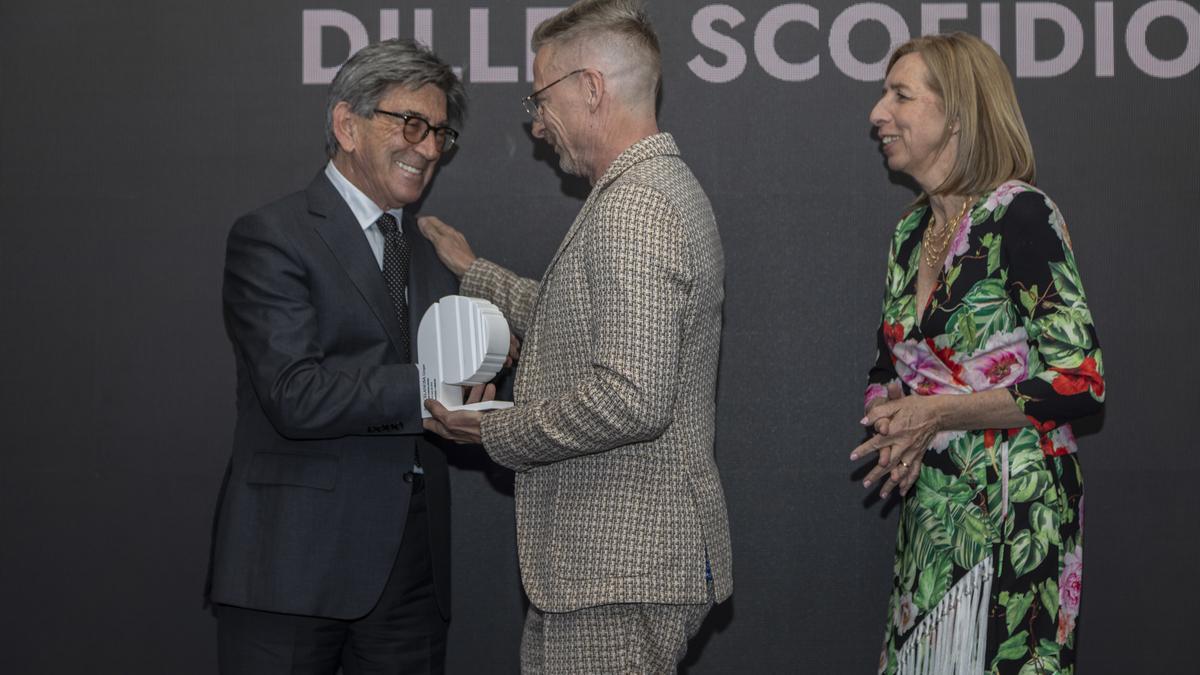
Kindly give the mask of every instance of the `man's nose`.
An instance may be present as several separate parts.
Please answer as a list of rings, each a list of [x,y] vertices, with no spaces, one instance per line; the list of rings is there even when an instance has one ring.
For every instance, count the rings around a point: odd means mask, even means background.
[[[531,132],[534,137],[539,139],[544,138],[545,126],[539,117],[534,119],[531,128]]]
[[[422,140],[416,145],[416,149],[421,156],[431,161],[435,160],[442,154],[441,145],[438,141],[435,133],[431,129]]]

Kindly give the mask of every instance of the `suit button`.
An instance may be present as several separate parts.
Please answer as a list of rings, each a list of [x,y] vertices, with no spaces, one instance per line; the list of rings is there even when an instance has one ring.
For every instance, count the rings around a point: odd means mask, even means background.
[[[408,471],[403,474],[402,478],[404,482],[408,483],[412,483],[415,475],[412,471]]]

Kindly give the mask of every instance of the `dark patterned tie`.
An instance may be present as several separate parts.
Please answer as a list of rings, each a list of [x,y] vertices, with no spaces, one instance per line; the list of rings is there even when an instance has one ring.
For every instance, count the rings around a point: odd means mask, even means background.
[[[410,352],[410,337],[408,307],[406,296],[406,288],[410,263],[410,251],[408,243],[399,229],[395,218],[390,214],[385,212],[376,220],[376,225],[384,235],[385,241],[383,260],[383,274],[400,327],[401,341],[400,349],[402,359],[409,360]]]

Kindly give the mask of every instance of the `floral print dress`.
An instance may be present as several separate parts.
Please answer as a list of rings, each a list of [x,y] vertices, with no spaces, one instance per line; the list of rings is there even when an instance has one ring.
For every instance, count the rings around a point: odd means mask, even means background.
[[[898,379],[907,395],[963,394],[1005,387],[1033,425],[1021,428],[939,433],[925,454],[917,482],[902,504],[887,628],[879,673],[1072,673],[1082,574],[1083,495],[1081,470],[1069,421],[1099,411],[1104,398],[1103,362],[1064,221],[1054,202],[1025,182],[1009,181],[975,202],[961,221],[923,316],[918,318],[915,288],[929,206],[917,206],[899,222],[890,248],[877,362],[870,373],[865,403],[886,395],[886,384]]]

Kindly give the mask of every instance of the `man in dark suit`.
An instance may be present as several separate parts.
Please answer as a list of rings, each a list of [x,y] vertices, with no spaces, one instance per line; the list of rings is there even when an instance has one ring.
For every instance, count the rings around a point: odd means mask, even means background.
[[[222,673],[335,673],[442,672],[449,604],[448,480],[444,455],[422,437],[420,370],[411,346],[419,319],[430,304],[457,290],[456,278],[441,265],[406,206],[420,199],[445,151],[453,146],[465,106],[465,90],[450,68],[429,50],[409,40],[390,40],[361,49],[341,69],[332,83],[327,107],[326,146],[330,161],[307,188],[238,219],[229,234],[223,291],[225,318],[237,360],[237,418],[232,457],[217,514],[210,599],[216,604]]]

